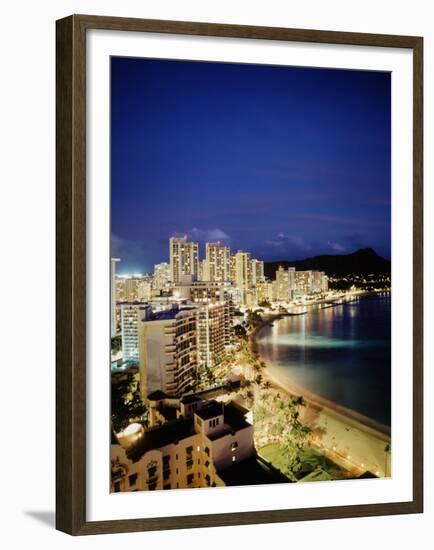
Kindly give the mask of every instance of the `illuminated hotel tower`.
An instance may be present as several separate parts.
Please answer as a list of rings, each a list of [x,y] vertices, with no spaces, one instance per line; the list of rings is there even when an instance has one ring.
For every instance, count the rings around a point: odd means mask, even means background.
[[[257,286],[261,283],[265,281],[264,272],[264,262],[256,259],[252,259],[251,261],[252,281],[253,286]]]
[[[148,312],[139,324],[139,355],[140,385],[142,397],[144,400],[150,392],[161,390],[169,395],[182,395],[193,389],[197,376],[197,308],[191,308],[180,310],[176,308],[157,312]]]
[[[170,237],[170,263],[171,281],[175,283],[181,282],[184,275],[191,275],[195,278],[197,278],[199,273],[199,264],[198,245],[199,244],[187,241],[187,236],[182,237]]]
[[[111,337],[114,337],[116,334],[116,298],[117,300],[116,293],[116,264],[121,260],[117,258],[111,258],[111,309],[110,313],[111,319]]]
[[[249,252],[238,251],[235,255],[235,280],[236,286],[240,289],[249,289],[252,285],[252,271],[251,256]]]
[[[229,247],[224,246],[223,247],[219,241],[215,243],[206,243],[206,252],[205,267],[204,280],[222,282],[230,280],[230,251]]]
[[[296,272],[294,267],[289,267],[288,269],[284,269],[281,265],[276,272],[276,298],[280,301],[287,302],[291,300],[296,287],[295,286],[295,276]]]

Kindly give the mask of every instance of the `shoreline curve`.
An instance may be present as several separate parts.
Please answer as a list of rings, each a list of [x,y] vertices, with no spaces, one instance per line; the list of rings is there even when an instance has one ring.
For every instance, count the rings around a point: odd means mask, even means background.
[[[304,400],[313,408],[323,412],[357,428],[372,435],[377,438],[389,443],[391,436],[391,427],[383,424],[354,410],[327,399],[311,391],[290,379],[290,377],[281,373],[275,368],[268,364],[266,358],[261,356],[266,366],[263,375],[274,386],[288,395],[295,396],[303,396]],[[263,322],[250,333],[249,338],[249,344],[253,352],[259,353],[257,342],[257,338],[262,330],[271,322],[281,319],[284,315],[282,314],[271,314],[263,318]]]

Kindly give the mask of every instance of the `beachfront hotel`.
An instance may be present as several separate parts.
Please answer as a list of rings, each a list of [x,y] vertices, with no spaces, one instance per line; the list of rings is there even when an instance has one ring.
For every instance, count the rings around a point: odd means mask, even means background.
[[[139,321],[139,357],[140,383],[142,399],[146,400],[147,394],[160,389],[170,395],[181,395],[193,389],[197,375],[198,362],[197,355],[197,329],[196,308],[179,309],[177,306],[172,308],[154,313],[151,308],[147,309],[143,319]]]
[[[249,252],[239,251],[235,255],[235,276],[234,283],[239,289],[246,290],[252,287],[252,269],[251,256]]]
[[[172,398],[160,390],[149,394],[150,425],[146,428],[140,423],[130,424],[123,432],[113,435],[111,450],[111,492],[189,488],[199,488],[232,485],[245,485],[269,483],[288,483],[289,479],[256,454],[253,436],[253,426],[247,418],[248,411],[232,402],[226,404],[213,400],[208,400],[193,394],[179,398]]]
[[[296,288],[295,279],[295,268],[291,267],[284,269],[281,265],[276,272],[276,300],[278,301],[287,302],[292,300]]]
[[[171,309],[167,309],[154,313],[150,307],[137,307],[134,311],[131,307],[125,311],[131,312],[131,346],[135,352],[139,363],[142,398],[145,398],[147,393],[162,389],[169,395],[181,395],[196,388],[199,368],[213,368],[225,351],[232,343],[231,307],[228,302],[223,301],[213,303],[205,303],[194,305],[173,305]],[[133,358],[131,352],[128,358]],[[139,328],[134,330],[134,325]]]
[[[254,259],[252,259],[251,262],[252,284],[253,287],[256,287],[261,283],[265,281],[264,270],[264,262],[260,260]]]
[[[231,317],[231,309],[228,303],[223,301],[218,303],[204,304],[197,308],[198,362],[200,367],[211,369],[217,364],[219,359],[232,342]]]

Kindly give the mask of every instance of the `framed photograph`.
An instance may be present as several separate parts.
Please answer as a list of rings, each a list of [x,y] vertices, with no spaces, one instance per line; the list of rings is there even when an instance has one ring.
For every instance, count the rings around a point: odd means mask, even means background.
[[[416,37],[73,15],[57,22],[57,497],[56,528],[74,535],[416,513],[423,511],[422,261],[422,123],[423,39]]]

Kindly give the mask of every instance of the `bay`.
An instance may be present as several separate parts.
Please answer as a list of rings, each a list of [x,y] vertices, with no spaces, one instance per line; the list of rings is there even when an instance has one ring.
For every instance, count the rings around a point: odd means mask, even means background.
[[[354,301],[328,308],[312,310],[303,315],[287,316],[275,321],[272,326],[265,326],[257,336],[258,351],[266,363],[283,376],[308,390],[345,407],[350,408],[383,424],[390,426],[391,416],[391,305],[390,293],[360,298]]]

